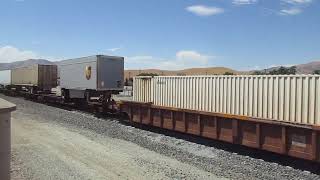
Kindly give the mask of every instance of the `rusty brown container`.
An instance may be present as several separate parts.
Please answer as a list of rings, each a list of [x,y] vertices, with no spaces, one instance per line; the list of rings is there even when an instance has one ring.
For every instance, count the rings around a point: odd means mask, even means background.
[[[35,86],[42,89],[49,90],[52,88],[57,86],[57,66],[55,65],[41,65],[38,64],[30,66],[13,69],[11,72],[11,84],[14,85]]]

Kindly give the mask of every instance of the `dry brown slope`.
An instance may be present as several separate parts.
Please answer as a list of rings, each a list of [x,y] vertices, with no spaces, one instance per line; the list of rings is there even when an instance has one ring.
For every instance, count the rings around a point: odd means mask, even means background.
[[[160,75],[168,76],[169,75],[206,75],[223,74],[226,72],[228,72],[236,74],[244,74],[245,72],[233,70],[233,69],[222,67],[210,67],[208,68],[193,68],[181,70],[171,70],[173,71],[167,70],[152,69],[136,70],[125,70],[125,78],[137,76],[138,74],[145,73],[152,73]]]
[[[297,69],[298,73],[305,74],[311,74],[316,70],[320,70],[320,60],[318,61],[314,61],[309,63],[297,65]]]

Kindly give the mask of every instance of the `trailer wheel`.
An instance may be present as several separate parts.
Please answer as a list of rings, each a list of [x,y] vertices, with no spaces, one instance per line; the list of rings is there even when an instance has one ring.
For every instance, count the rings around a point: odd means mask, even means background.
[[[69,102],[70,98],[69,97],[69,91],[66,89],[61,89],[61,96],[64,103]]]

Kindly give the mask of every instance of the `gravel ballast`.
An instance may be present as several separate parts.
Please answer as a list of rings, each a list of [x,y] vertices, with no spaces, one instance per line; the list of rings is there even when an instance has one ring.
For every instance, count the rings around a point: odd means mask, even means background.
[[[13,103],[17,104],[17,111],[13,113],[13,117],[20,117],[24,116],[39,122],[54,124],[70,129],[81,129],[85,131],[73,130],[82,135],[91,138],[111,138],[132,143],[163,156],[189,165],[209,174],[205,176],[191,176],[190,173],[174,170],[170,171],[159,168],[157,169],[158,165],[145,160],[139,157],[135,162],[138,166],[145,167],[153,167],[150,169],[156,169],[163,172],[165,176],[171,179],[213,179],[217,178],[238,179],[320,179],[320,176],[312,172],[278,163],[275,161],[268,162],[268,161],[250,156],[250,150],[247,156],[233,151],[226,150],[218,145],[208,146],[193,142],[193,137],[186,137],[180,138],[169,136],[171,134],[162,134],[141,129],[120,122],[115,118],[97,118],[90,114],[78,111],[70,111],[25,100],[21,98],[6,97],[1,95],[0,98],[3,98]],[[23,162],[18,161],[16,157],[14,157],[13,168],[17,171],[24,167]],[[145,156],[137,151],[137,156]],[[14,167],[15,164],[19,164],[20,168]],[[25,175],[29,172],[23,172]],[[13,152],[14,156],[18,155]],[[192,141],[187,141],[188,138]]]

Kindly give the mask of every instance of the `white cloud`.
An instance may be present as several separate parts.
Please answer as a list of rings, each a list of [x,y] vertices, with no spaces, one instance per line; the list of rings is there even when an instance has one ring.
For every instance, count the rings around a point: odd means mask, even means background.
[[[283,1],[290,4],[305,4],[310,3],[313,1],[311,0],[281,0]]]
[[[209,61],[210,60],[214,58],[213,56],[203,55],[196,51],[186,50],[182,50],[177,52],[175,57],[171,59],[157,58],[158,57],[148,56],[140,56],[126,57],[125,60],[125,65],[126,69],[156,69],[175,70],[188,68],[199,67],[205,67],[208,65]]]
[[[200,64],[207,64],[208,62],[209,56],[203,55],[195,51],[191,51],[183,50],[182,51],[178,51],[176,54],[176,58],[177,60],[185,63],[189,62],[193,62],[194,61],[199,63]]]
[[[266,68],[270,68],[281,67],[290,67],[298,65],[296,64],[273,64],[269,66]]]
[[[155,68],[157,67],[157,63],[159,63],[163,61],[163,59],[162,59],[147,55],[137,55],[139,56],[135,56],[125,57],[125,68],[134,69],[142,69],[151,68]]]
[[[106,50],[113,52],[114,52],[119,50],[123,48],[111,48]]]
[[[203,5],[192,5],[194,6],[190,6],[186,8],[186,10],[199,16],[209,16],[219,14],[224,12],[224,9],[216,7],[212,7]]]
[[[281,1],[286,3],[287,4],[283,4],[285,8],[281,9],[279,13],[281,15],[297,15],[302,13],[304,8],[306,8],[308,4],[312,3],[313,0],[283,0]]]
[[[258,0],[233,0],[232,3],[236,5],[247,5],[257,3]]]
[[[35,59],[40,57],[34,52],[30,51],[20,50],[17,48],[10,46],[2,46],[4,47],[0,47],[0,63],[5,63],[9,62],[18,61],[29,59]]]
[[[131,61],[143,61],[153,59],[155,58],[152,56],[133,56],[131,57],[126,57]]]
[[[301,9],[297,8],[291,8],[289,9],[282,9],[279,14],[282,15],[297,15],[301,13],[303,11]]]
[[[250,65],[246,66],[241,66],[236,69],[239,71],[254,71],[264,69],[260,66],[258,65]]]
[[[35,52],[27,50],[22,50],[12,46],[7,45],[7,46],[0,47],[0,63],[8,63],[16,61],[21,61],[31,59],[44,59],[52,61],[62,60],[63,59],[67,59],[64,57],[60,57],[60,58],[49,56],[42,56]]]

